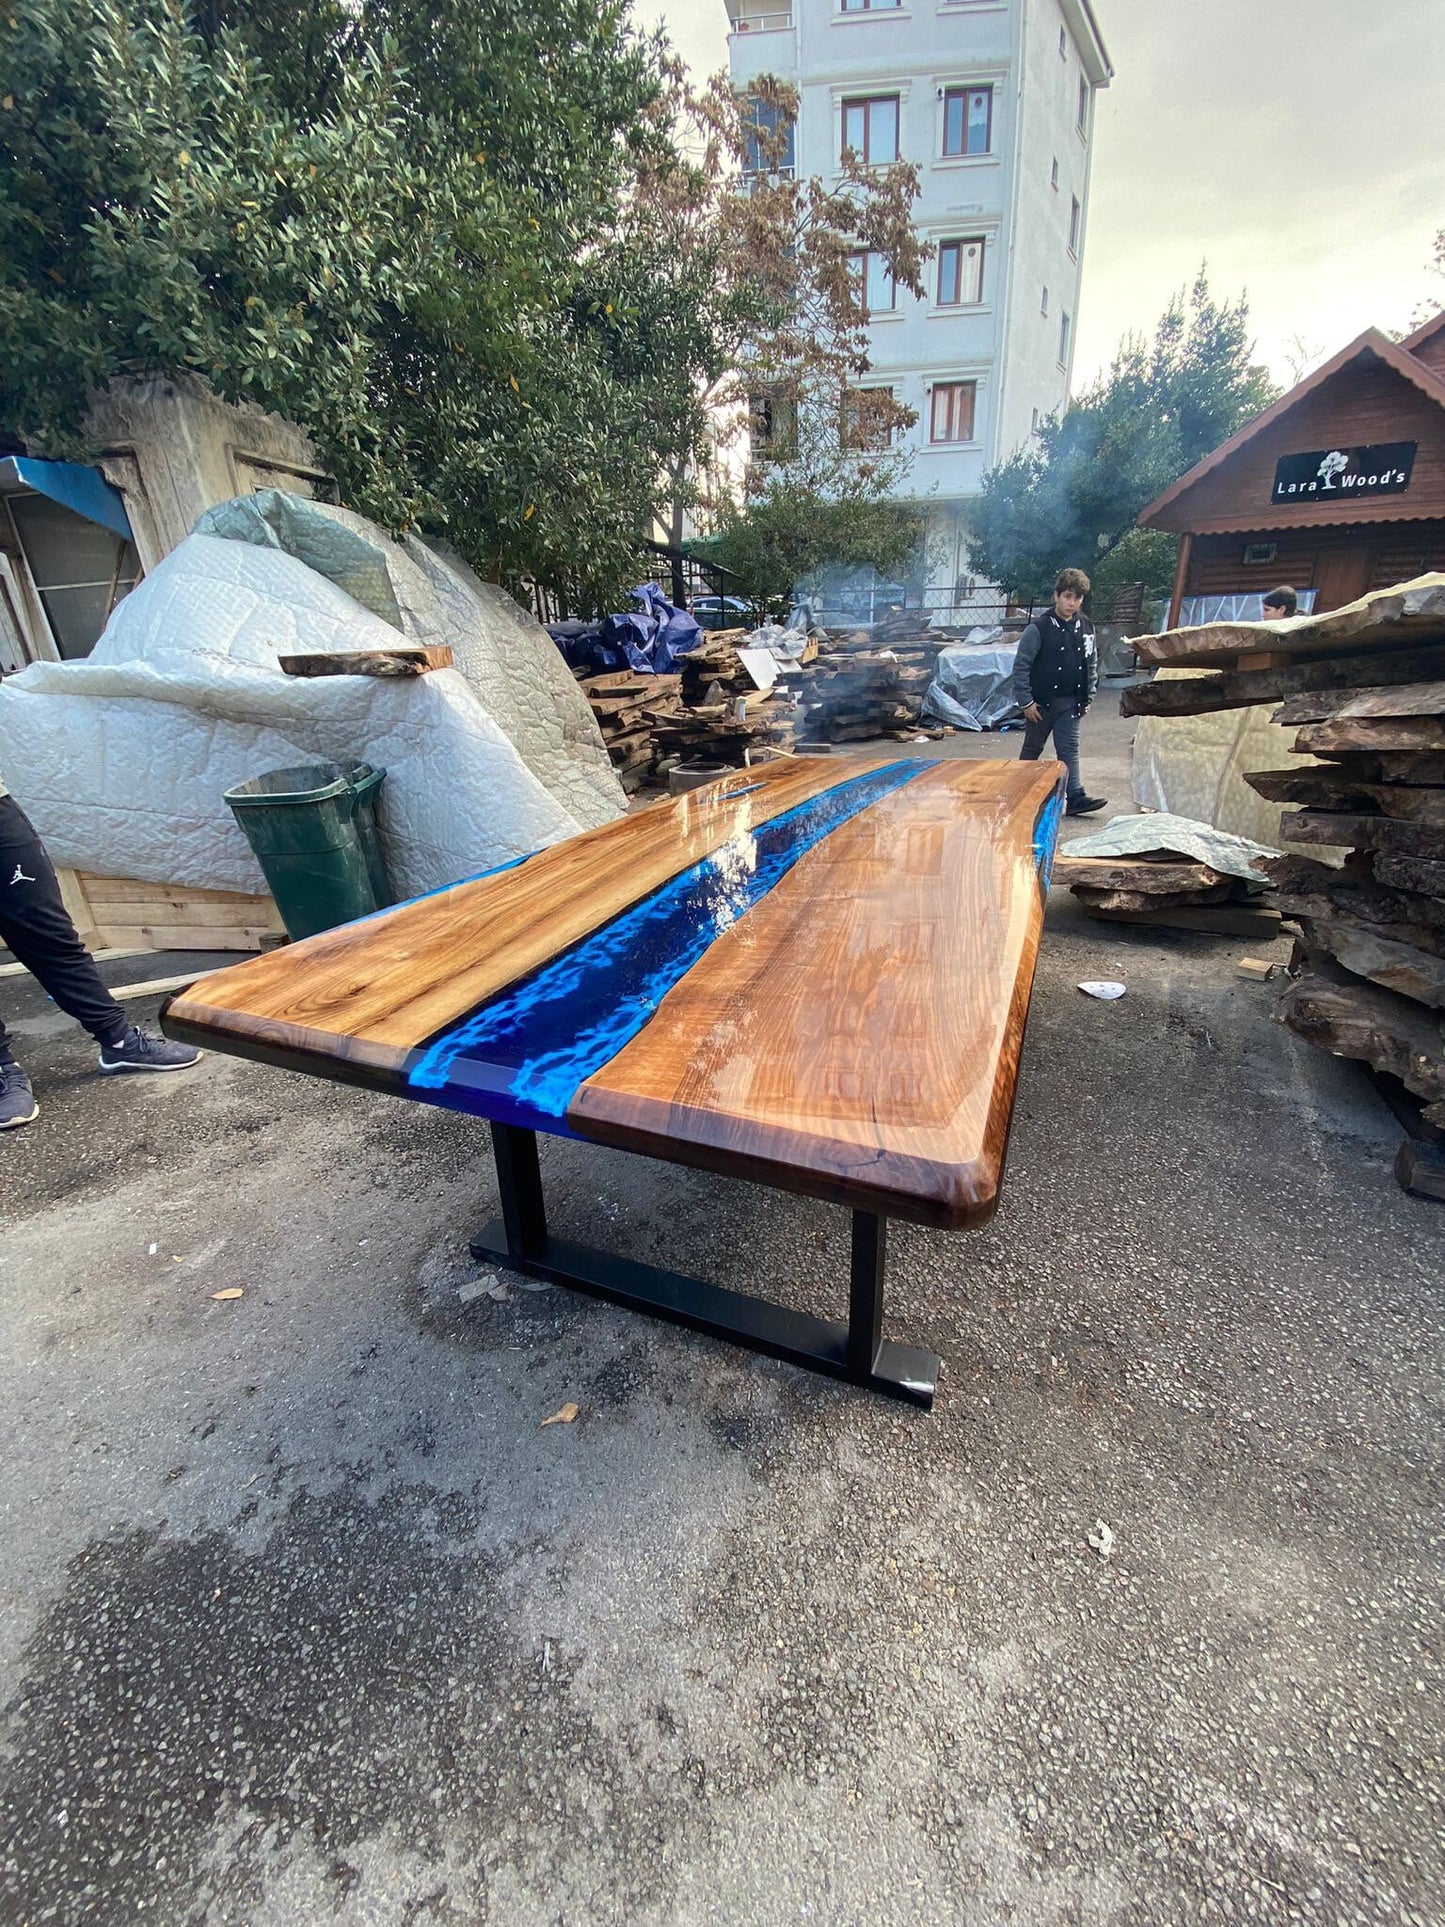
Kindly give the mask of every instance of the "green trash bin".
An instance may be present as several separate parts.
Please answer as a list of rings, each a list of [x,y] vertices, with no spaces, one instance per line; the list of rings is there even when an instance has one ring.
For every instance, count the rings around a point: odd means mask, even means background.
[[[297,940],[369,914],[393,902],[374,819],[376,796],[386,772],[363,762],[344,769],[331,762],[274,770],[227,790],[224,796],[260,864],[290,937]]]

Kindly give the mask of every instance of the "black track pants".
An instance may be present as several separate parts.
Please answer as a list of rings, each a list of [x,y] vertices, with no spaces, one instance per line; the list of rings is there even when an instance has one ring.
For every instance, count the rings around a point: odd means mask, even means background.
[[[35,977],[57,1005],[82,1024],[100,1042],[112,1042],[128,1028],[124,1012],[108,992],[65,909],[56,874],[32,825],[12,796],[0,796],[0,940]],[[8,1033],[0,1019],[0,1064],[11,1059]]]

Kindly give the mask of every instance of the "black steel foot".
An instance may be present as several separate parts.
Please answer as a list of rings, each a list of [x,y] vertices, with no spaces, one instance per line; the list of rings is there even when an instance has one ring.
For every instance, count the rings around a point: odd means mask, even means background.
[[[881,1338],[885,1220],[870,1213],[854,1212],[848,1325],[828,1320],[554,1237],[547,1232],[534,1134],[513,1126],[492,1126],[504,1214],[471,1240],[471,1255],[716,1336],[788,1362],[927,1408],[932,1403],[942,1362],[936,1354]]]

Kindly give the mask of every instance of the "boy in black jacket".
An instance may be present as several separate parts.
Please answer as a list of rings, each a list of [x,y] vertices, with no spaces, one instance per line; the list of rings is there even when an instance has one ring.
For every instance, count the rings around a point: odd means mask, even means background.
[[[1013,692],[1027,724],[1020,760],[1038,760],[1052,732],[1056,754],[1065,764],[1068,772],[1067,815],[1082,816],[1104,808],[1108,800],[1086,795],[1079,768],[1079,722],[1092,700],[1097,686],[1098,664],[1094,638],[1079,612],[1091,581],[1079,568],[1065,568],[1056,579],[1053,611],[1030,623],[1020,639],[1013,680]]]

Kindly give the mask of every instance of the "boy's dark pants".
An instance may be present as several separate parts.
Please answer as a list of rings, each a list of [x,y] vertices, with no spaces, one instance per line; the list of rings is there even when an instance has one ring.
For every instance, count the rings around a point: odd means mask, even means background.
[[[12,796],[0,796],[0,940],[35,977],[57,1005],[82,1024],[101,1043],[116,1041],[128,1027],[124,1012],[108,992],[65,909],[56,874],[32,825]],[[12,1062],[8,1032],[0,1019],[0,1064]]]
[[[1019,760],[1038,760],[1052,732],[1057,757],[1066,764],[1068,800],[1071,804],[1084,795],[1079,759],[1080,705],[1075,697],[1057,697],[1047,704],[1039,704],[1042,720],[1037,723],[1026,720],[1024,740]]]

